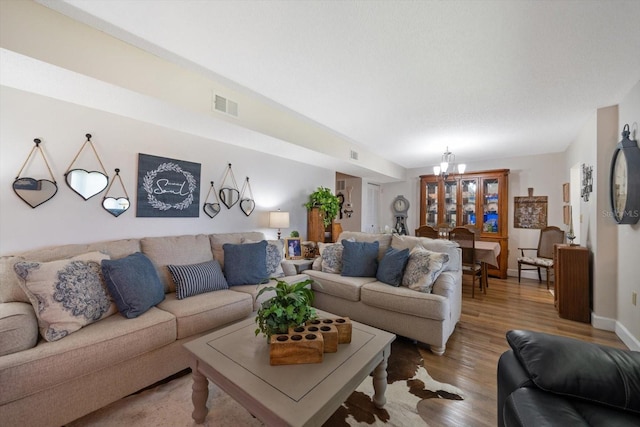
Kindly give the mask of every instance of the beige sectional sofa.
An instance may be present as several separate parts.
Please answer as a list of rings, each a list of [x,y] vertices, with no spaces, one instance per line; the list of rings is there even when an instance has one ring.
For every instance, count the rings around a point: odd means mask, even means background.
[[[235,286],[178,300],[167,265],[182,265],[217,260],[224,267],[223,244],[262,240],[266,237],[260,232],[159,237],[59,246],[0,258],[0,424],[4,426],[60,426],[187,368],[190,364],[182,344],[219,327],[251,316],[259,305],[256,296],[262,285]],[[90,324],[56,341],[46,341],[40,336],[34,308],[20,286],[13,267],[16,262],[33,261],[45,263],[99,250],[115,261],[140,251],[151,260],[158,273],[165,291],[164,300],[141,315],[130,319],[117,313]],[[307,275],[297,275],[284,278],[289,282],[304,280]],[[271,297],[265,293],[260,299]]]
[[[354,320],[410,338],[429,345],[432,352],[439,355],[444,353],[447,341],[460,318],[462,299],[462,276],[461,251],[456,243],[443,240],[385,234],[374,234],[355,232],[342,232],[337,242],[341,242],[345,239],[360,242],[379,242],[379,261],[384,255],[388,247],[392,247],[396,249],[413,248],[418,244],[430,251],[448,254],[449,261],[435,281],[431,292],[421,292],[402,286],[395,287],[377,280],[376,277],[346,277],[335,272],[325,272],[315,261],[314,269],[302,271],[315,281],[312,286],[315,292],[315,307],[342,316],[347,316]]]

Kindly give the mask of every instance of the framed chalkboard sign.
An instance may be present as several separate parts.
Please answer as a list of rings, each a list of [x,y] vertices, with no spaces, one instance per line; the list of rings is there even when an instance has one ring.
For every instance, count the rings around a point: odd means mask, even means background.
[[[199,217],[199,201],[201,164],[138,153],[138,162],[137,205],[136,217]]]

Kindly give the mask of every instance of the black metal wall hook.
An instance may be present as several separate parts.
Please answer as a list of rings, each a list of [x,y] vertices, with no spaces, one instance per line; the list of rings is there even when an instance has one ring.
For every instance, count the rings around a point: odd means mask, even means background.
[[[36,138],[33,140],[37,148],[38,146],[39,148],[39,144],[41,143],[41,140],[38,138]]]
[[[90,141],[92,137],[92,135],[88,133],[85,135],[88,141]]]

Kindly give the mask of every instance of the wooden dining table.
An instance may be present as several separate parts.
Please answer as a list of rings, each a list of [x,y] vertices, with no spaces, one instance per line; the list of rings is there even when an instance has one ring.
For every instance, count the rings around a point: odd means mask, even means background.
[[[474,249],[476,260],[481,263],[481,271],[482,275],[481,286],[481,291],[485,294],[488,281],[488,266],[490,265],[499,268],[498,258],[501,250],[501,247],[499,243],[495,242],[476,240]],[[471,244],[471,241],[458,241],[461,247],[465,246],[465,244]]]

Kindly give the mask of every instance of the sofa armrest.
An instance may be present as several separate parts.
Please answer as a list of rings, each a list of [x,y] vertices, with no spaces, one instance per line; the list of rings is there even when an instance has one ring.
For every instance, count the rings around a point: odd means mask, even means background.
[[[603,346],[570,338],[529,331],[514,330],[507,332],[507,340],[523,368],[537,387],[545,391],[640,413],[640,353]]]
[[[18,352],[34,347],[37,343],[38,339],[38,325],[35,313],[31,304],[20,302],[10,302],[8,303],[0,303],[0,356]]]

